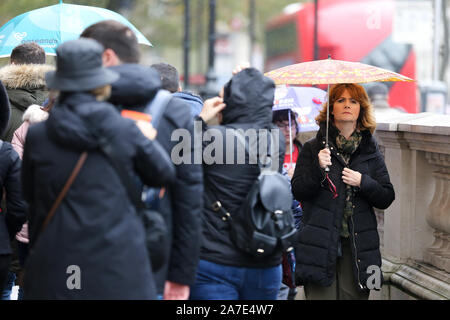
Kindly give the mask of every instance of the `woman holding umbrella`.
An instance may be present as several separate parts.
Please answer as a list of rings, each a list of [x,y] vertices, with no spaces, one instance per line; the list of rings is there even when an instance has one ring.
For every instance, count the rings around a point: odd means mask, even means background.
[[[297,262],[296,269],[297,285],[304,284],[306,299],[368,299],[371,288],[379,289],[382,282],[381,261],[377,223],[373,208],[386,209],[393,202],[395,195],[384,160],[372,135],[376,126],[371,105],[365,89],[357,84],[339,84],[331,86],[329,93],[329,101],[316,119],[320,127],[316,137],[305,144],[299,156],[292,181],[292,190],[295,198],[302,202],[304,226],[300,232],[296,249]],[[327,110],[329,106],[329,128],[327,133]]]

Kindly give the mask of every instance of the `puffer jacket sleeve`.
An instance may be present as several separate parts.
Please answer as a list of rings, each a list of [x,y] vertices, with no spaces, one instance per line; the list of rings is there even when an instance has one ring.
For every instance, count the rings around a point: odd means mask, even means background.
[[[385,209],[389,207],[395,198],[395,194],[393,186],[390,181],[389,175],[383,158],[381,154],[377,151],[377,156],[372,165],[371,174],[363,174],[361,178],[360,195],[372,206],[379,209]]]
[[[22,195],[21,178],[21,161],[18,155],[10,145],[9,148],[11,163],[3,186],[4,186],[6,193],[6,205],[7,209],[6,214],[6,219],[11,238],[19,231],[21,230],[23,224],[26,220],[26,209],[27,207]]]
[[[323,172],[319,165],[318,158],[318,154],[315,152],[311,142],[306,142],[297,160],[296,166],[292,180],[292,192],[296,200],[301,201],[309,199],[317,194],[317,193],[321,187],[321,182],[324,178]]]

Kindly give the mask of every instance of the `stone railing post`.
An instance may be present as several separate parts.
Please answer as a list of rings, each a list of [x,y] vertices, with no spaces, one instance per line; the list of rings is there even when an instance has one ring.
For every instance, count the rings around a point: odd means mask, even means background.
[[[450,273],[450,154],[446,154],[427,152],[426,157],[430,164],[437,169],[433,172],[436,182],[436,186],[432,202],[430,204],[427,216],[427,222],[434,230],[434,243],[424,252],[424,261]]]

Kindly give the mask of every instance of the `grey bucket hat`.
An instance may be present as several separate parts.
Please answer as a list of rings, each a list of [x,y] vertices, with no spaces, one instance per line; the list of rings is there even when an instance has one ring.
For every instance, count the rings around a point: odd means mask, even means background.
[[[102,56],[104,49],[102,45],[93,39],[81,38],[76,40],[68,41],[60,45],[57,49],[57,59],[56,57],[57,70],[46,73],[47,88],[56,90],[74,92],[88,91],[97,88],[110,84],[116,81],[120,77],[117,73],[102,67]]]

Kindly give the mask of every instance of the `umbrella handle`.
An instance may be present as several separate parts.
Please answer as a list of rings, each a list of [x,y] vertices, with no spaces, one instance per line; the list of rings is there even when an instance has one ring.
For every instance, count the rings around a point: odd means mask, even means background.
[[[327,165],[324,169],[324,170],[326,173],[330,172],[330,169]],[[328,140],[328,136],[327,138],[326,144],[325,148],[329,149]]]

